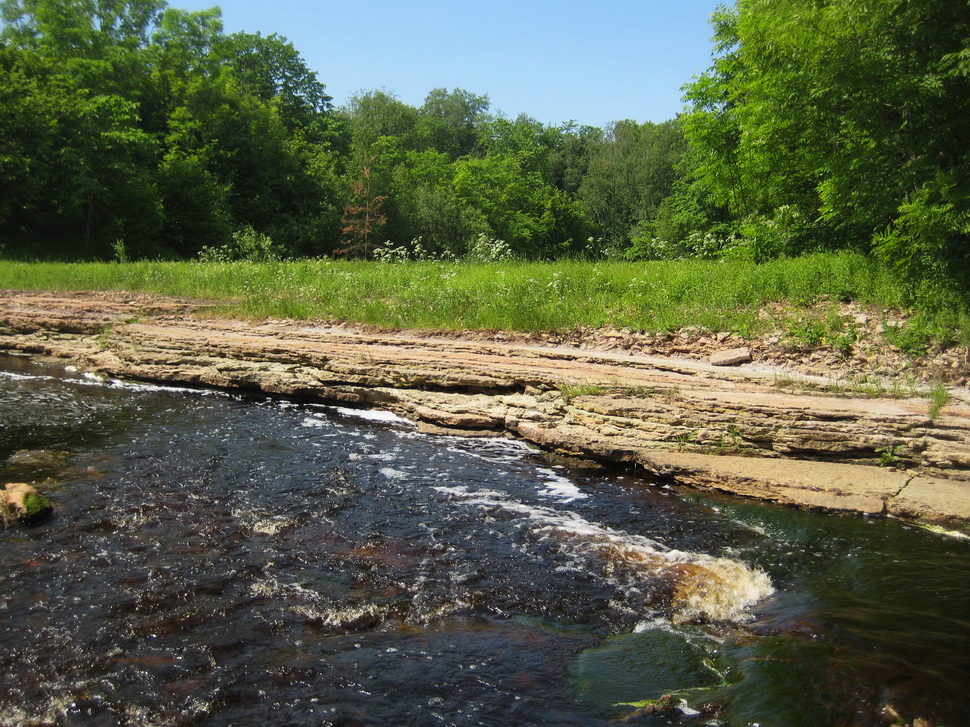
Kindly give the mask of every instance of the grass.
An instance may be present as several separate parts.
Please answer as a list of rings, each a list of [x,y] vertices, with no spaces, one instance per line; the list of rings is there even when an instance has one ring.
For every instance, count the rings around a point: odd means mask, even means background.
[[[928,411],[930,419],[936,419],[943,407],[949,403],[951,396],[949,389],[943,382],[939,382],[929,391],[929,406]]]
[[[888,270],[861,254],[833,253],[778,260],[759,265],[739,261],[599,262],[567,260],[547,263],[516,261],[490,264],[418,262],[383,264],[359,261],[305,260],[264,263],[141,262],[121,263],[38,263],[0,262],[0,289],[120,290],[202,298],[219,301],[227,314],[255,318],[329,319],[399,328],[559,331],[608,326],[660,332],[693,326],[751,336],[763,332],[772,323],[757,314],[766,303],[783,302],[796,310],[823,301],[854,301],[883,308],[901,309],[908,303],[906,290]],[[969,328],[966,311],[950,308],[935,312],[921,309],[923,329],[959,342]],[[817,333],[808,329],[800,334],[812,339]]]
[[[587,383],[574,385],[564,383],[560,387],[560,392],[566,402],[571,403],[573,399],[582,396],[595,396],[607,393],[608,390],[604,387]]]
[[[818,381],[804,377],[785,375],[774,375],[773,383],[776,388],[792,392],[807,391],[839,396],[847,394],[855,397],[875,399],[879,398],[900,399],[921,396],[928,392],[913,378],[902,379],[898,377],[892,378],[859,373],[845,378],[834,378],[824,381]]]

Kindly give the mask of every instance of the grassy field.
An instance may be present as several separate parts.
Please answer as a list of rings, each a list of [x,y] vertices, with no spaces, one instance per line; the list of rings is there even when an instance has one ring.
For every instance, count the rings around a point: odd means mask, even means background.
[[[851,301],[885,311],[909,310],[913,321],[934,336],[965,344],[970,321],[964,306],[912,295],[888,270],[862,255],[844,253],[813,255],[761,264],[691,260],[647,263],[563,261],[547,263],[509,262],[490,264],[418,262],[390,264],[356,261],[308,260],[261,263],[146,262],[123,263],[34,263],[0,262],[0,289],[122,290],[223,300],[226,315],[339,320],[402,328],[552,331],[606,326],[668,332],[690,325],[749,336],[760,334],[768,323],[758,312],[771,303],[776,316],[798,318],[807,307]]]

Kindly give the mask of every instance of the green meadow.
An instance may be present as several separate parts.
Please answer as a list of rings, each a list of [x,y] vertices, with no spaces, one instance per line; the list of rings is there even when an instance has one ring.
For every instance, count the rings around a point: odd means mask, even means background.
[[[823,253],[793,258],[784,258],[757,265],[744,261],[702,261],[602,262],[562,260],[554,262],[448,263],[415,261],[396,263],[320,259],[258,263],[238,262],[25,263],[0,261],[0,289],[118,290],[190,297],[216,301],[219,314],[247,318],[323,319],[396,328],[471,330],[559,331],[604,327],[670,332],[690,325],[753,337],[773,326],[791,327],[810,316],[832,316],[840,302],[855,302],[891,319],[904,312],[926,341],[967,342],[967,309],[962,303],[902,284],[889,269],[866,256],[849,253]]]

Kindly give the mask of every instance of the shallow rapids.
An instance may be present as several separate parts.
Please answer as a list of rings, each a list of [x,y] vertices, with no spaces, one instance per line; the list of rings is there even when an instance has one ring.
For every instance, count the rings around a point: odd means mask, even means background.
[[[860,561],[876,557],[859,544],[865,529],[901,537],[906,551],[930,549],[952,576],[970,573],[967,544],[893,523],[816,516],[728,500],[715,501],[635,476],[552,460],[514,441],[428,437],[389,415],[267,399],[96,380],[11,358],[0,360],[0,475],[4,482],[32,481],[55,503],[55,519],[35,528],[10,527],[0,532],[0,725],[598,725],[639,710],[650,724],[881,724],[886,708],[930,719],[932,705],[942,715],[970,715],[963,697],[944,688],[968,673],[966,659],[930,638],[937,686],[882,639],[825,610],[841,598],[814,584],[844,565],[835,545],[850,543]],[[965,614],[951,614],[949,643],[969,645]],[[885,594],[858,592],[858,609],[873,609]],[[676,697],[658,712],[650,701],[670,692]],[[944,611],[960,601],[939,595]],[[845,676],[832,679],[833,663]]]

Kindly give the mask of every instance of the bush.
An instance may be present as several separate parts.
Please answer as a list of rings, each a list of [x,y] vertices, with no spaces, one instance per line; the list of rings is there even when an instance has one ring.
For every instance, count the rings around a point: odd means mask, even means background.
[[[515,255],[510,245],[503,240],[489,237],[486,233],[479,233],[469,244],[467,255],[468,259],[479,262],[499,262],[513,259]]]
[[[389,241],[374,250],[371,258],[376,262],[391,263],[400,263],[410,260],[440,262],[457,260],[451,252],[446,250],[436,253],[426,248],[423,242],[423,237],[419,236],[415,238],[409,243],[396,246]]]
[[[737,241],[722,225],[706,232],[695,231],[688,233],[684,239],[677,241],[653,235],[653,226],[649,223],[642,223],[637,225],[631,237],[631,244],[624,254],[628,260],[673,260],[693,258],[702,259],[717,259],[725,256],[736,247]]]
[[[267,235],[259,232],[250,226],[247,226],[233,233],[231,242],[219,247],[214,247],[203,246],[198,255],[198,259],[203,262],[234,262],[238,261],[255,262],[271,262],[281,260],[284,256],[284,250]]]
[[[739,226],[741,238],[731,249],[730,257],[749,259],[757,263],[784,256],[793,256],[804,252],[809,231],[806,219],[798,208],[790,205],[784,205],[775,209],[771,218],[755,214],[743,219]]]
[[[895,268],[910,284],[913,297],[935,299],[966,296],[970,293],[970,252],[967,244],[970,239],[970,211],[954,185],[939,180],[916,190],[899,208],[899,216],[890,226],[873,238],[873,251],[877,257]]]

